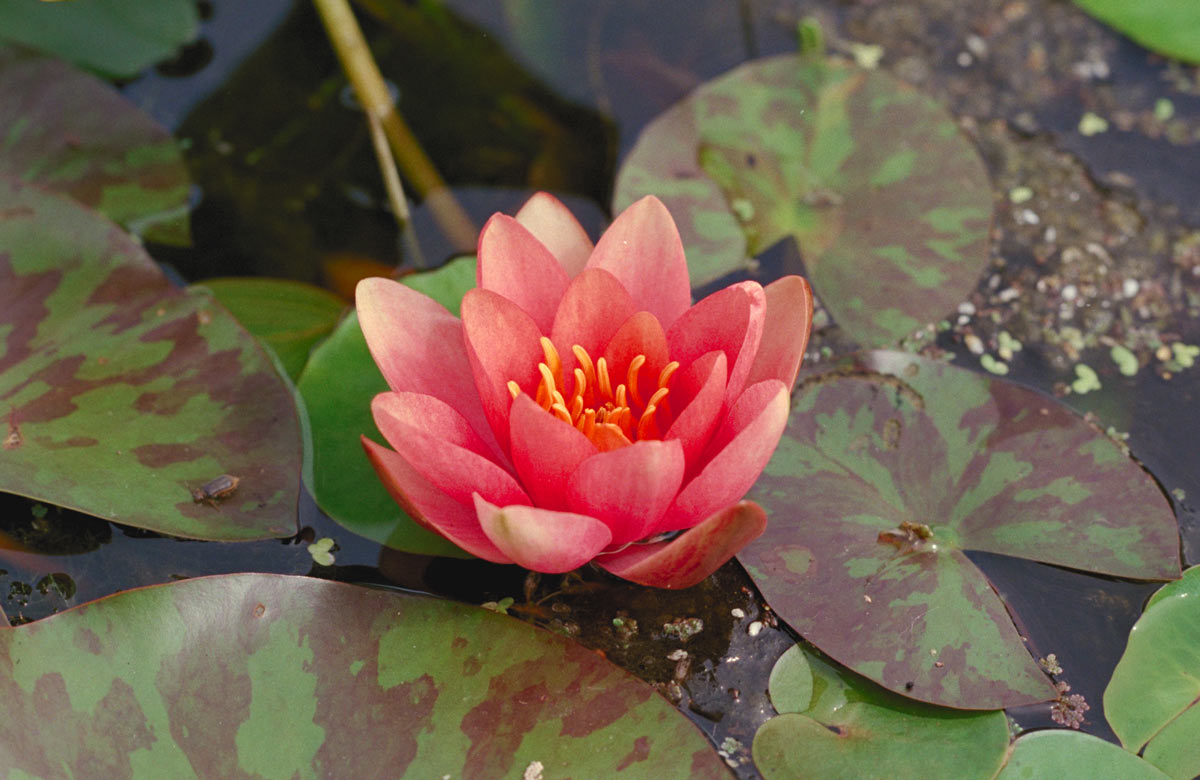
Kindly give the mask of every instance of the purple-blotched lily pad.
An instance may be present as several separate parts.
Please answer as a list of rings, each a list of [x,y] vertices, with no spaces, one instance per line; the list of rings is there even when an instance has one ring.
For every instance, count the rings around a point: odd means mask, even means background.
[[[864,346],[885,346],[951,310],[973,287],[988,257],[987,235],[993,208],[988,174],[974,148],[939,104],[882,71],[867,71],[828,61],[786,56],[754,61],[702,86],[647,127],[619,173],[614,204],[617,211],[644,194],[656,194],[665,202],[679,225],[695,286],[747,266],[745,261],[788,236],[797,239],[813,289],[839,325]]]
[[[15,46],[0,43],[0,175],[37,183],[46,188],[72,197],[148,240],[174,244],[188,244],[188,206],[189,178],[179,147],[167,132],[100,79],[76,70],[64,62]]]
[[[240,574],[197,579],[125,592],[21,627],[0,629],[0,692],[6,707],[0,726],[0,774],[48,777],[299,777],[520,778],[729,778],[723,763],[700,732],[650,687],[573,642],[489,611],[444,601],[307,578],[262,574]]]
[[[227,540],[279,537],[294,533],[302,451],[293,397],[264,351],[207,293],[173,288],[142,248],[116,225],[74,201],[31,185],[0,177],[0,467],[0,488],[124,523],[182,537]],[[209,489],[225,495],[197,502],[193,493],[224,474],[241,480],[234,490]]]
[[[797,645],[785,652],[771,673],[771,698],[780,715],[765,722],[754,735],[753,752],[756,766],[766,780],[805,778],[828,780],[857,780],[861,778],[954,778],[958,780],[988,780],[994,777],[1004,759],[1010,735],[1003,712],[966,712],[934,707],[894,695]]]
[[[1051,699],[1058,694],[1027,652],[998,595],[963,550],[1005,554],[1087,571],[1137,579],[1165,579],[1179,577],[1178,528],[1167,501],[1152,479],[1110,439],[1061,404],[1015,384],[904,353],[873,352],[860,355],[853,367],[809,377],[796,391],[789,426],[772,460],[749,496],[764,505],[770,519],[766,532],[738,556],[774,608],[807,639],[841,663],[903,695],[938,704],[975,709],[995,709]]]

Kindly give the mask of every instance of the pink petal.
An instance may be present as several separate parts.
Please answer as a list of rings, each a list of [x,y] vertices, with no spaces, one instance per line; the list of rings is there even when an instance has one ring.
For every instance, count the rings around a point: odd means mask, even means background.
[[[559,352],[566,377],[570,377],[576,363],[572,350],[573,345],[581,345],[593,360],[598,358],[602,350],[622,323],[636,311],[628,292],[613,275],[604,270],[588,268],[573,279],[561,301],[555,316],[551,339]]]
[[[372,412],[378,428],[389,442],[402,437],[403,433],[394,426],[396,422],[419,429],[430,435],[471,451],[490,460],[494,460],[494,454],[461,414],[444,402],[432,396],[415,393],[403,393],[390,392],[377,394],[372,401]]]
[[[356,303],[361,327],[372,356],[392,390],[425,394],[442,400],[462,414],[476,432],[490,443],[493,438],[475,387],[472,370],[463,342],[462,323],[439,304],[426,296],[392,280],[381,278],[368,278],[359,283],[356,290]]]
[[[488,457],[430,433],[421,427],[407,424],[401,419],[392,415],[384,405],[373,404],[376,423],[396,452],[410,464],[414,470],[432,485],[453,499],[468,505],[472,503],[471,495],[474,491],[500,504],[530,503],[528,496],[512,476]]]
[[[767,380],[748,388],[738,400],[709,445],[709,452],[716,452],[696,477],[683,487],[661,524],[660,531],[688,528],[720,508],[740,499],[754,483],[774,452],[787,422],[788,414],[788,394],[786,386],[778,380]]]
[[[594,562],[616,576],[647,586],[672,589],[690,587],[701,582],[762,533],[766,525],[766,517],[762,508],[753,502],[745,501],[726,507],[671,541],[645,545],[633,545],[620,552],[598,556]]]
[[[414,470],[403,457],[363,436],[362,442],[367,455],[382,481],[398,504],[417,522],[475,556],[496,563],[512,563],[511,559],[499,550],[482,531],[476,513],[472,507],[454,499],[434,487]]]
[[[514,401],[509,418],[513,461],[522,483],[536,505],[552,509],[567,509],[566,488],[568,479],[582,461],[598,452],[596,446],[579,431],[543,409],[526,394],[522,394]]]
[[[690,285],[683,247],[675,224],[665,206],[654,196],[646,196],[630,206],[618,216],[601,237],[587,263],[588,267],[602,268],[611,272],[631,295],[638,310],[646,310],[654,314],[665,327],[669,327],[691,304]]]
[[[475,506],[480,526],[494,544],[518,565],[539,572],[555,574],[573,570],[589,561],[610,542],[611,534],[607,526],[598,520],[588,516],[521,505],[498,507],[475,495]]]
[[[806,280],[797,276],[785,276],[764,287],[766,302],[762,340],[746,381],[747,386],[768,379],[778,379],[784,382],[790,391],[794,386],[799,367],[811,332],[813,305],[811,288]]]
[[[638,393],[643,405],[658,388],[657,381],[660,372],[669,361],[666,338],[658,319],[648,312],[642,310],[625,320],[604,349],[604,355],[610,370],[617,373],[612,378],[612,385],[627,383],[627,369],[633,358],[640,354],[647,359],[638,374]]]
[[[554,321],[555,312],[570,280],[566,272],[548,248],[516,220],[503,214],[495,214],[487,223],[480,234],[478,248],[477,282],[478,288],[495,292],[513,302],[532,318],[543,333],[549,333]]]
[[[508,414],[513,399],[506,382],[515,381],[526,394],[534,395],[540,378],[536,365],[544,359],[539,340],[541,334],[534,321],[514,303],[493,292],[476,288],[467,292],[462,301],[463,333],[479,399],[490,428],[506,453],[509,446]]]
[[[682,447],[678,441],[645,440],[593,456],[583,461],[568,481],[568,505],[572,510],[598,518],[612,530],[612,544],[617,545],[641,539],[653,531],[679,489],[683,477],[684,461]]]
[[[541,191],[532,196],[515,215],[515,219],[547,247],[570,277],[574,278],[583,270],[593,249],[593,242],[568,208],[552,195]]]
[[[669,398],[675,398],[677,389],[682,400],[686,399],[687,405],[679,412],[663,438],[680,440],[686,461],[685,477],[690,475],[691,470],[708,443],[719,422],[725,392],[727,372],[727,358],[723,352],[715,350],[694,361],[687,369],[682,369],[673,382],[674,388]]]
[[[667,334],[671,357],[685,366],[702,355],[715,349],[723,350],[730,365],[725,400],[727,407],[742,393],[761,340],[766,303],[762,287],[755,282],[743,282],[723,289],[709,296],[692,307],[672,325]]]

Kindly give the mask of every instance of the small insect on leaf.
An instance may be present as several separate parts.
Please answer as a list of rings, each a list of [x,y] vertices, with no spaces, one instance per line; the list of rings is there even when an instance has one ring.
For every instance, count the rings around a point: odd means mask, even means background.
[[[198,503],[208,501],[221,500],[233,494],[237,489],[241,481],[239,477],[223,474],[198,487],[191,491],[194,502]]]

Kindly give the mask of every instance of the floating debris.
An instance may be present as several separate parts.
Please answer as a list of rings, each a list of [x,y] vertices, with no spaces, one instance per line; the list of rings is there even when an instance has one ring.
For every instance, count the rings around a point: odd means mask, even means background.
[[[990,373],[1003,376],[1009,374],[1009,368],[1008,364],[995,358],[989,354],[983,354],[980,358],[981,366]]]
[[[1078,129],[1081,134],[1085,136],[1090,136],[1105,132],[1109,129],[1109,124],[1107,120],[1092,112],[1086,112],[1081,118],[1079,124]]]
[[[1138,360],[1135,354],[1123,345],[1117,344],[1112,347],[1110,351],[1110,357],[1117,366],[1120,373],[1125,376],[1131,377],[1137,374],[1139,366]]]
[[[677,638],[681,641],[685,642],[702,631],[704,627],[703,619],[696,617],[681,618],[669,623],[663,624],[663,631],[665,635]]]
[[[1033,193],[1032,189],[1026,186],[1013,187],[1009,192],[1009,200],[1014,204],[1020,204],[1028,201],[1033,197]]]
[[[505,597],[497,601],[491,601],[481,604],[482,608],[502,614],[508,614],[507,610],[513,606],[515,600],[511,597]],[[310,551],[312,546],[310,544]]]
[[[1057,661],[1056,654],[1050,653],[1044,658],[1039,659],[1038,662],[1045,672],[1051,675],[1057,675],[1062,674],[1063,670]]]
[[[1080,363],[1075,365],[1075,373],[1077,378],[1070,385],[1072,391],[1078,394],[1085,394],[1089,392],[1101,389],[1102,386],[1096,373],[1093,369],[1085,364]]]

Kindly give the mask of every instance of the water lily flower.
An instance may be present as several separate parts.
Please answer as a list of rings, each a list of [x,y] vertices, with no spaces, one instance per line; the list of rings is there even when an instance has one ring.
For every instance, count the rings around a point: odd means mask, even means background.
[[[769,460],[787,422],[789,397],[811,327],[812,291],[802,278],[789,275],[765,287],[753,282],[736,283],[692,305],[684,251],[674,222],[660,200],[647,196],[621,213],[594,246],[569,210],[552,196],[540,192],[513,217],[496,214],[479,237],[477,284],[461,301],[461,320],[428,297],[391,280],[371,277],[358,285],[356,297],[361,326],[372,354],[392,390],[373,399],[373,418],[392,450],[363,437],[365,450],[389,491],[414,519],[477,557],[549,573],[567,572],[590,561],[627,580],[664,588],[688,587],[705,578],[764,530],[766,517],[759,505],[741,499]]]

